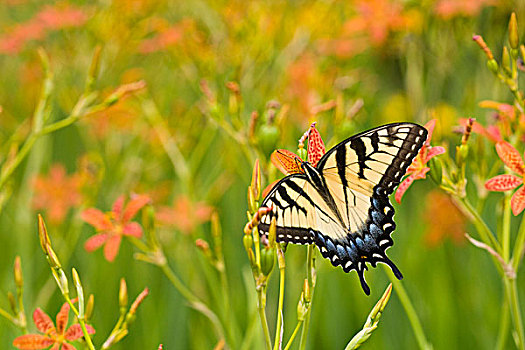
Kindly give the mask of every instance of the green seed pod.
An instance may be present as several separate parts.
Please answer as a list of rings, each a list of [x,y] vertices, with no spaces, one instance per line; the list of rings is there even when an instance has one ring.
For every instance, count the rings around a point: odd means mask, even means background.
[[[265,276],[269,276],[269,275],[272,271],[275,264],[276,255],[276,251],[275,248],[265,248],[261,250],[261,271]]]
[[[466,160],[468,156],[468,152],[469,148],[467,144],[462,144],[456,148],[456,162],[459,167],[463,165]]]
[[[307,159],[307,150],[303,147],[299,147],[297,151],[297,155],[304,161],[308,160]]]
[[[432,180],[433,181],[439,186],[442,182],[442,164],[439,158],[431,158],[428,164],[430,168],[429,175]]]
[[[258,131],[258,136],[259,144],[263,151],[265,155],[270,155],[274,150],[278,140],[280,134],[278,129],[276,125],[264,124]]]
[[[498,72],[499,67],[497,61],[495,59],[491,59],[487,61],[487,66],[492,73],[497,74]]]
[[[251,249],[252,249],[253,245],[253,238],[251,234],[250,235],[246,235],[246,233],[243,237],[243,243],[244,247],[247,252]]]

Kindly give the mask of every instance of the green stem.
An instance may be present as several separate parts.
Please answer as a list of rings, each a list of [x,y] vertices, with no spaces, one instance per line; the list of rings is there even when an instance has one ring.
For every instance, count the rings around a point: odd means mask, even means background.
[[[284,349],[284,350],[288,350],[291,346],[300,328],[303,323],[303,321],[298,321],[298,322],[289,340]]]
[[[403,307],[411,325],[418,344],[420,349],[428,350],[432,348],[431,344],[427,340],[425,335],[420,321],[407,293],[402,284],[391,272],[386,266],[383,266],[388,277],[392,283],[399,299]]]
[[[280,245],[277,242],[277,250],[279,266],[280,276],[279,294],[277,316],[277,322],[275,336],[274,346],[274,350],[279,350],[282,346],[282,337],[283,309],[284,296],[285,282],[285,273],[284,254],[281,249]]]
[[[310,291],[309,301],[307,299],[308,305],[308,309],[306,313],[302,329],[299,348],[302,350],[306,349],[306,343],[309,326],[312,304],[315,286],[316,282],[315,269],[315,254],[314,245],[309,245],[307,251],[307,279]]]
[[[63,294],[64,297],[66,301],[70,306],[71,309],[76,316],[80,325],[87,345],[90,350],[95,350],[95,347],[88,332],[86,325],[85,320],[83,317],[79,317],[79,312],[71,300],[68,294]]]
[[[267,318],[265,313],[266,297],[266,286],[265,285],[261,286],[257,286],[257,295],[258,297],[257,302],[257,306],[265,339],[266,347],[267,350],[272,350],[271,338],[270,335]]]
[[[15,317],[5,310],[1,308],[0,309],[0,316],[2,316],[7,319],[11,322],[16,325],[16,322]]]
[[[502,305],[500,321],[500,326],[496,343],[496,345],[495,349],[500,350],[504,350],[505,348],[506,340],[508,335],[509,325],[509,310],[507,298],[504,298],[503,305]]]
[[[461,208],[470,218],[472,222],[476,228],[482,241],[486,244],[493,247],[500,255],[502,249],[499,243],[494,236],[494,235],[483,219],[481,217],[477,211],[475,210],[466,197],[459,198],[453,196],[452,199],[456,201]]]
[[[525,214],[522,218],[522,220],[520,225],[519,230],[515,243],[512,258],[512,266],[513,268],[517,273],[521,259],[522,258],[523,250],[525,247]]]
[[[507,292],[507,296],[509,300],[510,312],[514,327],[514,330],[516,335],[515,339],[517,343],[517,347],[522,350],[525,349],[525,337],[523,327],[517,288],[517,284],[515,279],[510,279],[505,277],[504,281]]]
[[[216,331],[218,339],[224,339],[224,330],[222,325],[219,319],[215,313],[203,302],[189,290],[175,274],[166,262],[164,263],[156,265],[159,266],[165,275],[172,284],[179,292],[190,304],[193,308],[199,311],[209,319],[212,323]]]

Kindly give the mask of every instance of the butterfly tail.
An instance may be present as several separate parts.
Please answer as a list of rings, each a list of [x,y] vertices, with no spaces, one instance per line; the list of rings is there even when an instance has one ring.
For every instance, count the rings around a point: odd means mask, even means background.
[[[367,296],[370,295],[370,289],[368,285],[365,280],[364,275],[364,270],[356,270],[359,277],[360,283],[363,290]]]
[[[384,260],[384,263],[388,265],[391,269],[397,279],[400,280],[404,277],[403,276],[399,269],[397,267],[389,258],[385,256],[383,260]]]

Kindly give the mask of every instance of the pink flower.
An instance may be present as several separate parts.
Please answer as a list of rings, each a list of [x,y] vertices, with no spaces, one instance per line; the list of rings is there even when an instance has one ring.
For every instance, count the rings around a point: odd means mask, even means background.
[[[445,148],[438,146],[430,147],[430,143],[435,125],[437,119],[433,119],[426,123],[425,127],[428,131],[427,139],[414,160],[407,170],[407,174],[410,174],[399,186],[395,194],[395,200],[399,203],[401,203],[401,198],[414,180],[426,178],[426,173],[431,169],[426,166],[429,160],[435,156],[445,153]]]
[[[37,328],[42,334],[28,334],[17,337],[13,342],[13,346],[22,349],[46,349],[53,344],[52,350],[58,350],[61,348],[64,350],[73,350],[76,348],[68,342],[78,340],[84,336],[80,324],[74,324],[66,330],[69,316],[70,305],[65,302],[56,317],[56,328],[50,317],[38,307],[33,314],[33,319]],[[85,325],[89,334],[94,334],[95,330],[89,325]]]
[[[523,184],[523,179],[525,175],[525,166],[522,158],[520,154],[513,146],[506,142],[501,141],[496,144],[496,150],[500,158],[509,169],[520,175],[520,177],[510,174],[498,175],[488,180],[485,184],[485,188],[491,191],[508,191],[516,188]],[[512,211],[515,216],[519,215],[525,207],[525,186],[521,186],[513,195],[511,199],[511,207]]]
[[[143,235],[142,227],[136,222],[130,222],[140,209],[150,202],[150,198],[145,195],[135,195],[124,208],[124,196],[120,196],[114,203],[111,212],[105,213],[95,208],[89,208],[82,212],[82,219],[97,229],[97,234],[89,238],[85,243],[85,249],[89,252],[93,251],[104,245],[104,257],[110,262],[114,260],[118,252],[121,241],[123,236],[130,236],[139,238]]]

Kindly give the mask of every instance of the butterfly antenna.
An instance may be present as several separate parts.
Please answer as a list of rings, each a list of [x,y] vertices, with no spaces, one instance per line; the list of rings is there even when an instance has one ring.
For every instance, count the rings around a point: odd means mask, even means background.
[[[395,264],[385,255],[384,257],[384,261],[391,269],[397,279],[400,280],[404,277],[403,276],[402,274]]]

